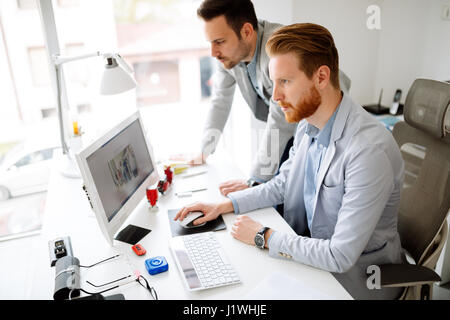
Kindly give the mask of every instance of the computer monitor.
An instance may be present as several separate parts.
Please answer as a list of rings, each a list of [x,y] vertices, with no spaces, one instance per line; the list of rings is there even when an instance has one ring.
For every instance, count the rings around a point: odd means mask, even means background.
[[[113,245],[114,236],[119,230],[127,218],[145,196],[147,187],[157,182],[159,178],[155,163],[151,146],[144,132],[143,125],[139,112],[136,112],[76,155],[77,160],[91,206],[94,211],[101,230],[108,242]]]

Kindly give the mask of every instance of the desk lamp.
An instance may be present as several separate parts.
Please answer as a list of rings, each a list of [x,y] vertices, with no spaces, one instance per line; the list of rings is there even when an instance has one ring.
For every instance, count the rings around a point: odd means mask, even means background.
[[[59,163],[61,173],[65,176],[71,178],[77,178],[81,177],[80,173],[76,164],[69,152],[69,148],[66,141],[64,130],[62,92],[62,75],[62,64],[69,62],[84,59],[92,57],[101,56],[106,60],[105,68],[103,74],[100,89],[100,94],[105,95],[109,95],[118,94],[127,91],[136,87],[136,82],[132,76],[133,70],[122,58],[119,54],[113,53],[106,53],[97,52],[93,53],[69,57],[63,57],[58,54],[51,57],[56,75],[57,108],[58,112],[61,142],[63,153],[62,161]]]

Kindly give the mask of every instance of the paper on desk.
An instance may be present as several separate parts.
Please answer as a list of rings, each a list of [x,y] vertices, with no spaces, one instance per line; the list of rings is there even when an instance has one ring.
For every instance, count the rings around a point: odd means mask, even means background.
[[[334,300],[331,297],[309,286],[290,276],[277,272],[275,272],[267,277],[243,299],[250,300]]]

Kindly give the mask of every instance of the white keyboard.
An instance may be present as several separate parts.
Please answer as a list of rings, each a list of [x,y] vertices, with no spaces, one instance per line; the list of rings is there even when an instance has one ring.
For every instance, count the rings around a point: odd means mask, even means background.
[[[240,279],[235,269],[229,262],[221,246],[213,232],[207,232],[190,235],[175,237],[171,239],[170,245],[177,264],[183,276],[188,289],[192,291],[199,290],[240,283]]]

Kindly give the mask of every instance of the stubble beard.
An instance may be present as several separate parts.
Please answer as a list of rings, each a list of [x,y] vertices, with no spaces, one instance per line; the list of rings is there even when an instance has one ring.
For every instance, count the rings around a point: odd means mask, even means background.
[[[231,69],[234,67],[246,58],[249,54],[251,49],[250,45],[246,43],[242,40],[240,40],[239,43],[238,50],[237,48],[238,53],[237,58],[233,60],[229,58],[225,57],[217,57],[218,60],[222,58],[225,60],[221,61],[224,68],[227,69]]]

